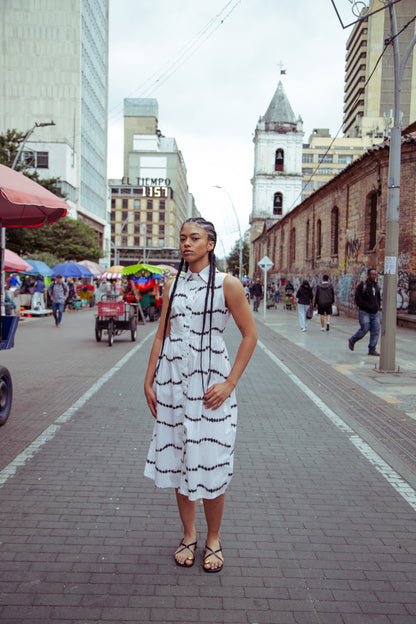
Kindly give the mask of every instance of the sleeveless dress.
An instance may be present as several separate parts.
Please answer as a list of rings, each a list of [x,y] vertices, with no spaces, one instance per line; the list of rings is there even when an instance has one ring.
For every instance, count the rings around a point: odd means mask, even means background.
[[[234,390],[218,409],[212,410],[203,406],[203,394],[212,384],[225,382],[231,369],[230,362],[223,338],[223,334],[229,315],[225,302],[223,287],[225,274],[216,271],[213,306],[211,341],[211,350],[209,346],[209,315],[207,313],[201,352],[202,322],[209,270],[209,266],[198,274],[189,271],[179,278],[172,304],[170,318],[171,330],[166,339],[155,377],[154,387],[157,395],[157,415],[146,463],[144,475],[154,480],[156,487],[173,487],[191,500],[216,498],[225,492],[233,473],[233,459],[237,420],[237,407]],[[210,308],[211,293],[210,291],[208,309]]]

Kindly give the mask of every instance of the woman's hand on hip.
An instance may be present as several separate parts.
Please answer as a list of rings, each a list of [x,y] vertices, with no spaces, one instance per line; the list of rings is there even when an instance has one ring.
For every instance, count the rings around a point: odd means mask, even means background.
[[[226,382],[214,384],[208,388],[209,389],[205,392],[203,406],[214,410],[220,407],[223,403],[230,395],[234,389],[234,385],[228,381],[224,381]]]
[[[157,418],[157,401],[156,394],[152,386],[148,387],[145,386],[144,390],[147,402],[151,412],[154,418]]]

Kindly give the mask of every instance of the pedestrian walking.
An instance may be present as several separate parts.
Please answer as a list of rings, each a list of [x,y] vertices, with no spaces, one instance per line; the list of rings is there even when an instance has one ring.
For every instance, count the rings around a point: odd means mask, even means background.
[[[368,355],[375,356],[380,355],[376,348],[380,331],[380,325],[379,312],[381,305],[381,301],[380,290],[377,284],[377,272],[373,267],[367,270],[367,280],[359,283],[356,288],[355,295],[355,302],[359,309],[359,320],[360,328],[348,341],[349,350],[354,351],[354,344],[366,335],[369,330],[370,336],[368,348]]]
[[[202,498],[207,525],[207,532],[202,568],[207,572],[219,572],[224,564],[220,540],[220,530],[226,490],[233,474],[233,458],[237,419],[235,387],[253,352],[257,339],[255,324],[240,281],[236,278],[216,270],[214,252],[217,236],[214,225],[202,218],[191,218],[183,223],[180,233],[180,250],[182,259],[175,281],[167,284],[164,291],[161,318],[150,356],[144,387],[146,398],[152,415],[156,418],[144,475],[154,480],[156,487],[175,487],[178,508],[183,527],[183,537],[174,555],[176,565],[189,568],[194,564],[197,541],[195,523],[195,501]],[[232,369],[223,338],[223,332],[230,312],[243,337]],[[186,275],[180,275],[184,266]]]
[[[32,310],[44,310],[45,308],[44,293],[45,295],[45,284],[42,276],[38,275],[35,282],[31,302],[31,306]]]
[[[52,310],[55,321],[55,325],[58,327],[60,326],[66,298],[68,297],[69,290],[67,284],[63,282],[62,275],[58,275],[55,282],[52,282],[48,289],[48,293],[50,298],[52,302]]]
[[[296,294],[296,298],[298,299],[298,315],[300,327],[302,331],[307,331],[307,312],[312,303],[313,299],[313,292],[308,280],[303,280],[303,281]]]
[[[253,306],[253,310],[254,312],[258,312],[259,307],[261,300],[263,296],[263,289],[259,279],[258,277],[253,285],[252,291],[254,299]]]
[[[321,284],[317,286],[315,294],[315,308],[317,308],[320,316],[321,324],[321,331],[330,331],[330,323],[332,311],[332,306],[335,300],[334,291],[332,285],[329,281],[329,276],[324,273]],[[325,325],[325,320],[326,322],[326,328]]]

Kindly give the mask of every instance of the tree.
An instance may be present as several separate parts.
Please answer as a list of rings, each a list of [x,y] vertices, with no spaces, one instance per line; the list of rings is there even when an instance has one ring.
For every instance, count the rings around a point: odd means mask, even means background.
[[[45,225],[40,228],[8,228],[6,234],[6,244],[8,248],[22,256],[27,255],[32,255],[37,252],[49,253],[60,259],[77,261],[87,259],[97,262],[105,254],[97,242],[95,230],[81,221],[65,217],[51,225]]]
[[[230,253],[227,257],[227,266],[228,272],[234,275],[239,276],[239,261],[240,241],[238,240],[234,245]],[[246,241],[243,241],[243,247],[242,258],[243,262],[242,271],[242,275],[247,274],[249,263],[249,256],[250,252],[249,245]]]

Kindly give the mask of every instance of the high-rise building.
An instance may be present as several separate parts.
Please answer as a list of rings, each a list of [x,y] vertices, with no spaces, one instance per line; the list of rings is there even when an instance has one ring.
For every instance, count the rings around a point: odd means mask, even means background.
[[[392,47],[391,43],[384,52],[385,42],[389,39],[391,30],[388,7],[379,0],[375,0],[372,11],[385,7],[354,25],[346,45],[343,132],[346,137],[370,136],[374,138],[388,136],[392,120],[394,105],[394,80]],[[401,98],[402,128],[406,127],[416,119],[416,51],[415,45],[405,66],[402,83]],[[394,5],[397,18],[399,48],[401,59],[416,32],[415,11],[415,0],[401,0]],[[370,77],[368,84],[364,86]]]
[[[303,145],[302,156],[302,173],[303,177],[302,196],[299,202],[324,185],[355,159],[362,156],[365,152],[372,147],[374,143],[374,139],[368,136],[360,138],[348,138],[344,137],[336,138],[332,138],[328,129],[316,128],[309,138],[309,143]]]
[[[72,216],[86,222],[96,230],[99,243],[104,247],[109,244],[107,176],[108,17],[108,0],[0,0],[2,27],[0,31],[1,60],[0,83],[0,133],[12,128],[25,133],[38,124],[53,121],[55,126],[35,127],[24,147],[23,158],[32,163],[41,178],[60,177],[62,192],[66,194]]]
[[[199,215],[193,196],[188,189],[186,168],[182,154],[179,150],[175,139],[163,136],[158,126],[158,103],[155,98],[124,99],[124,175],[122,180],[109,179],[111,199],[111,238],[114,251],[120,263],[126,265],[142,261],[152,264],[177,264],[180,258],[178,244],[181,224],[188,218]]]

